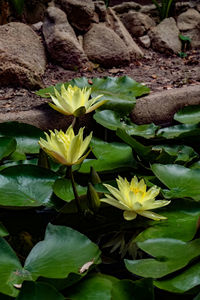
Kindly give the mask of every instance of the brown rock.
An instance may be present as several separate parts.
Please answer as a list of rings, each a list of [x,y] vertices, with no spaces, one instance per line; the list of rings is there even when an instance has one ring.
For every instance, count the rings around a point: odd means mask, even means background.
[[[142,51],[133,39],[128,31],[121,21],[112,8],[108,8],[107,11],[107,22],[108,24],[116,33],[123,41],[125,45],[126,45],[130,55],[130,59],[133,60],[137,58],[140,58],[144,55]]]
[[[81,31],[86,31],[90,28],[93,21],[94,14],[95,12],[95,8],[94,4],[92,0],[83,0],[85,1],[79,0],[56,0],[56,1],[66,13],[70,23],[73,26],[77,29]]]
[[[115,12],[119,14],[122,14],[127,12],[131,10],[139,11],[142,7],[141,5],[137,3],[132,1],[133,2],[124,2],[118,5],[116,5],[112,7]]]
[[[85,52],[90,60],[101,65],[106,68],[116,66],[127,64],[130,62],[130,58],[129,51],[124,43],[120,38],[113,30],[109,28],[103,23],[94,24],[90,30],[84,35],[83,46]]]
[[[11,22],[11,23],[1,26],[0,27],[0,85],[17,85],[32,88],[42,87],[42,82],[41,77],[44,73],[46,64],[45,51],[42,44],[40,40],[36,34],[29,26],[22,23],[15,22]]]
[[[177,19],[177,26],[179,29],[180,30],[184,31],[188,30],[195,29],[200,22],[200,14],[197,10],[190,8],[185,12],[179,15]]]
[[[153,93],[145,97],[141,98],[137,101],[132,113],[131,114],[131,118],[134,123],[141,124],[145,124],[153,122],[156,124],[163,124],[171,122],[175,113],[179,110],[185,106],[192,105],[200,105],[200,84],[195,86],[189,86],[177,89],[167,90],[161,92]]]
[[[156,26],[156,25],[153,19],[147,15],[139,12],[138,12],[131,11],[127,13],[122,15],[121,16],[120,18],[124,25],[131,35],[133,37],[137,37],[145,35],[148,30],[152,27]]]
[[[68,22],[66,15],[63,11],[58,8],[54,7],[48,7],[47,11],[43,26],[43,33],[47,47],[48,51],[50,54],[51,58],[55,60],[59,64],[65,68],[74,70],[78,68],[84,67],[88,61],[88,60],[72,28]]]
[[[179,38],[179,34],[180,34],[179,30],[176,25],[174,18],[170,17],[172,18],[167,18],[163,20],[160,24],[150,30],[149,30],[148,34],[151,40],[152,48],[156,50],[157,51],[166,53],[170,54],[175,53],[179,53],[181,50],[181,42]]]

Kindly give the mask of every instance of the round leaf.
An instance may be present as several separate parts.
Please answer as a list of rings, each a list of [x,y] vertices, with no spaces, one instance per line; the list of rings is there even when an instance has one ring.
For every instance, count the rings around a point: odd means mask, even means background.
[[[188,124],[196,124],[200,123],[200,105],[195,105],[197,106],[189,106],[185,107],[181,110],[177,112],[174,116],[174,119],[179,122],[181,123]]]
[[[16,144],[16,140],[11,137],[0,137],[0,160],[1,160],[6,157],[10,155],[11,153],[15,151],[17,143]]]
[[[5,206],[38,206],[47,204],[52,194],[52,186],[57,177],[52,171],[45,169],[32,165],[21,165],[15,166],[4,169],[0,174],[0,205]]]
[[[53,190],[56,195],[57,196],[63,200],[67,202],[69,202],[74,199],[74,195],[72,185],[70,180],[66,179],[60,179],[56,180],[53,186]],[[87,193],[87,187],[83,187],[79,185],[76,184],[77,191],[79,196],[83,195]]]
[[[12,137],[16,139],[17,143],[17,151],[24,153],[38,153],[40,148],[38,142],[39,138],[44,136],[43,131],[38,128],[28,124],[26,124],[15,122],[8,122],[4,123],[0,123],[0,136],[3,137]]]
[[[51,278],[63,278],[67,277],[71,273],[82,274],[81,269],[87,263],[91,262],[92,264],[98,262],[100,254],[100,251],[97,246],[93,243],[85,236],[77,231],[67,227],[61,226],[56,226],[49,224],[47,228],[44,241],[39,242],[31,251],[25,262],[25,269],[29,271],[32,275],[35,280],[40,276]]]

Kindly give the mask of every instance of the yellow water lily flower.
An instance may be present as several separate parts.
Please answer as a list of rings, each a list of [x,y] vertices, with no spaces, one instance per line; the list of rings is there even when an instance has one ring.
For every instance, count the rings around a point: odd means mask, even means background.
[[[92,133],[83,140],[83,134],[84,128],[80,128],[80,129],[77,135],[75,135],[72,126],[70,126],[65,133],[61,130],[50,131],[50,135],[46,134],[46,140],[40,138],[39,144],[44,151],[50,156],[60,163],[64,165],[71,166],[71,165],[80,164],[86,157],[89,154],[90,150],[85,154],[84,154],[88,147],[92,137]]]
[[[52,98],[53,103],[49,103],[50,106],[54,109],[60,112],[65,115],[74,115],[75,117],[79,117],[80,115],[89,113],[104,104],[108,100],[104,100],[98,101],[103,95],[99,95],[89,100],[91,93],[91,88],[82,88],[82,89],[76,86],[73,86],[73,88],[70,84],[67,89],[65,88],[64,84],[62,84],[61,89],[61,93],[60,93],[54,88],[55,95],[50,94],[51,100]]]
[[[122,210],[125,210],[123,215],[126,220],[132,220],[136,218],[137,214],[155,220],[167,219],[165,217],[157,214],[149,210],[154,209],[168,205],[171,201],[161,200],[155,200],[155,197],[160,193],[160,189],[155,186],[151,187],[147,192],[147,187],[143,179],[139,181],[135,175],[129,183],[126,178],[124,179],[119,176],[117,180],[118,189],[108,184],[104,184],[104,185],[112,195],[108,194],[105,194],[106,198],[102,198],[101,201],[105,202]]]

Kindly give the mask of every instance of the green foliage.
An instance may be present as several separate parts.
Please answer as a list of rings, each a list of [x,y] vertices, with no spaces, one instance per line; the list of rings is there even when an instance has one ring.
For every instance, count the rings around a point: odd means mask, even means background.
[[[161,3],[158,3],[160,2],[156,0],[152,0],[152,1],[155,5],[159,13],[160,19],[162,20],[169,17],[170,10],[172,6],[173,2],[176,2],[173,0],[161,0]]]
[[[94,113],[94,119],[99,125],[98,132],[93,131],[93,137],[90,144],[91,152],[81,165],[73,166],[75,185],[81,206],[81,211],[77,211],[76,203],[68,168],[57,163],[39,151],[38,140],[45,135],[41,130],[30,125],[13,122],[0,124],[0,289],[0,299],[11,300],[69,299],[76,300],[102,299],[109,300],[155,300],[168,297],[166,291],[171,292],[175,299],[199,299],[200,271],[200,247],[199,236],[200,200],[200,144],[199,140],[200,128],[199,106],[187,107],[176,113],[174,118],[178,124],[162,128],[154,124],[136,125],[131,120],[129,114],[137,98],[148,92],[148,88],[127,77],[112,78],[112,77],[88,79],[84,77],[75,79],[65,84],[92,87],[93,96],[100,94],[109,99],[106,105]],[[129,180],[135,176],[144,179],[149,189],[156,184],[161,189],[157,199],[170,199],[172,203],[155,211],[167,218],[161,221],[153,221],[140,216],[131,221],[124,220],[120,210],[100,201],[104,193],[110,194],[103,184],[115,186],[118,175]],[[49,97],[48,93],[54,91],[52,87],[37,92],[44,97]]]

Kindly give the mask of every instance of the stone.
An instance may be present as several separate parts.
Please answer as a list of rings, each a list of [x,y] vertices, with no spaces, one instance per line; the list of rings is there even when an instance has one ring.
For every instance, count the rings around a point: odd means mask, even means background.
[[[95,12],[95,6],[93,1],[91,0],[83,0],[85,1],[79,0],[56,0],[56,4],[57,2],[65,12],[69,21],[72,26],[81,31],[88,31],[90,28],[93,21],[94,16]]]
[[[180,88],[153,93],[147,96],[140,98],[140,100],[136,102],[136,104],[131,114],[131,118],[134,123],[139,124],[146,124],[154,122],[156,124],[160,124],[160,125],[169,123],[173,121],[173,117],[176,112],[185,106],[192,105],[200,105],[200,85],[195,86],[188,86]]]
[[[106,6],[104,1],[102,0],[95,0],[94,3],[95,7],[95,11],[98,15],[99,17],[99,21],[101,22],[105,22],[106,20],[106,14],[107,16],[106,10]]]
[[[151,30],[149,30],[148,34],[150,38],[152,46],[153,49],[162,53],[172,54],[181,52],[181,42],[179,38],[180,31],[179,30],[176,25],[174,18],[170,17],[172,18],[167,18],[163,20],[160,24],[155,27],[151,28]]]
[[[115,32],[123,41],[125,45],[126,45],[130,55],[130,59],[133,60],[137,58],[141,58],[144,55],[142,51],[133,39],[128,31],[121,21],[112,8],[108,8],[107,11],[107,24],[108,24],[110,28],[112,28]]]
[[[139,37],[145,35],[150,28],[156,26],[156,24],[152,18],[147,15],[140,12],[129,11],[129,12],[122,15],[121,16],[120,18],[124,25],[131,35],[133,37]]]
[[[124,2],[118,5],[116,5],[112,7],[115,12],[119,14],[122,14],[127,12],[131,10],[139,11],[142,7],[141,5],[135,2]]]
[[[45,50],[43,46],[41,41],[37,35],[28,25],[21,23],[16,22],[12,22],[5,25],[0,26],[0,85],[17,85],[29,88],[38,88],[43,86],[41,77],[45,71],[46,61]]]
[[[117,66],[128,64],[130,62],[130,58],[129,51],[124,43],[120,38],[113,30],[109,28],[103,23],[93,24],[92,28],[84,35],[83,43],[83,47],[86,54],[91,61],[95,63],[99,63],[102,66],[107,68]]]
[[[64,68],[74,70],[84,67],[88,61],[88,60],[72,28],[68,22],[66,14],[63,11],[56,7],[49,7],[47,10],[46,15],[43,26],[43,33],[47,47],[49,53],[52,59]]]
[[[179,30],[183,31],[195,29],[200,22],[200,14],[197,10],[190,8],[185,12],[179,15],[177,19],[177,26],[179,29]]]
[[[146,48],[149,48],[151,44],[151,43],[150,39],[148,35],[143,35],[145,36],[139,37],[139,40],[142,46]]]
[[[182,35],[190,37],[191,41],[191,46],[192,48],[196,48],[200,47],[200,13],[194,9],[190,8],[185,12],[179,15],[177,19],[177,25],[180,30]]]

